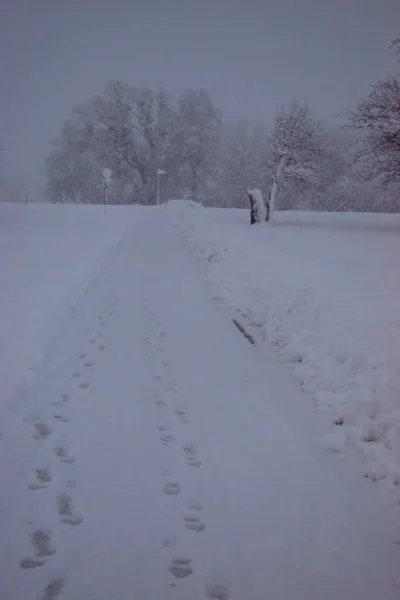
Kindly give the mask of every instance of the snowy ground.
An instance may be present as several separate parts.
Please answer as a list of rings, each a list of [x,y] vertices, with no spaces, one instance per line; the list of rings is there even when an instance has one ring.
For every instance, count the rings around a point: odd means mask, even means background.
[[[331,432],[321,440],[324,447],[343,456],[357,449],[362,459],[364,475],[389,487],[394,497],[399,501],[400,467],[400,327],[398,263],[397,257],[400,247],[400,215],[288,213],[277,213],[275,226],[259,224],[250,228],[248,211],[208,209],[177,202],[183,227],[190,245],[196,256],[206,264],[206,271],[218,295],[228,306],[238,311],[249,330],[266,340],[284,362],[290,365],[300,380],[303,389],[312,393],[316,410],[325,412],[330,419]]]
[[[12,391],[24,381],[29,380],[42,361],[47,348],[56,332],[68,318],[71,309],[101,265],[101,261],[108,251],[130,227],[136,213],[126,207],[104,213],[102,209],[93,211],[88,206],[33,205],[25,206],[21,204],[0,203],[0,262],[1,284],[0,308],[1,312],[0,349],[0,432],[5,404]]]
[[[34,340],[43,351],[30,380],[6,397],[0,451],[0,471],[3,484],[0,499],[0,599],[128,600],[134,598],[251,600],[286,599],[324,600],[393,600],[400,596],[397,568],[400,552],[398,532],[391,511],[383,505],[381,489],[357,474],[352,465],[320,450],[317,420],[310,418],[312,403],[284,367],[249,343],[210,297],[211,287],[204,281],[202,268],[191,255],[177,224],[177,212],[171,207],[130,209],[109,208],[105,215],[99,208],[76,208],[50,207],[31,207],[30,225],[15,213],[9,224],[14,229],[15,249],[2,227],[1,237],[16,254],[23,234],[38,241],[37,225],[45,219],[49,250],[41,249],[54,269],[37,267],[43,293],[59,282],[56,304],[63,307],[74,289],[75,302],[60,326],[41,339],[32,335],[33,325],[19,328],[19,342]],[[28,266],[36,268],[30,253],[12,263],[21,294]],[[94,245],[97,249],[78,275],[79,251]],[[64,259],[56,270],[53,257],[58,238]],[[24,285],[30,294],[35,281],[34,272]]]

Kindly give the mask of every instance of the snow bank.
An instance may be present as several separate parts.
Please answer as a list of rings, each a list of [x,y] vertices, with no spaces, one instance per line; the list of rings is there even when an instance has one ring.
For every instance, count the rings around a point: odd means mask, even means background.
[[[108,250],[117,243],[133,222],[135,208],[127,207],[108,207],[106,211],[101,207],[36,204],[29,205],[0,203],[0,262],[1,284],[0,307],[1,313],[0,346],[0,388],[2,392],[0,406],[1,421],[13,390],[21,383],[31,377],[34,371],[40,364],[48,345],[62,321],[66,317]]]
[[[247,211],[215,209],[194,211],[183,209],[179,212],[182,226],[192,251],[206,266],[208,275],[225,304],[239,312],[251,330],[261,332],[262,336],[276,351],[277,355],[293,369],[305,390],[313,394],[316,411],[324,411],[332,423],[332,431],[320,442],[324,448],[343,455],[355,449],[360,450],[366,477],[393,485],[400,484],[400,315],[398,307],[397,258],[400,245],[400,215],[280,213],[275,226],[264,224],[256,228],[249,227]]]

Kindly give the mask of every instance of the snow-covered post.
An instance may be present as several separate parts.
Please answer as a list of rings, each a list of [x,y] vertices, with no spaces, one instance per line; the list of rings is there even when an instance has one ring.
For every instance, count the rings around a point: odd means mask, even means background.
[[[65,191],[63,191],[62,196],[62,202],[63,206],[65,204],[66,196]]]
[[[250,203],[250,225],[263,221],[269,221],[269,200],[265,201],[264,200],[261,190],[257,189],[251,190],[247,189],[248,194]]]
[[[104,208],[105,210],[108,200],[108,188],[111,184],[112,172],[109,168],[104,168],[102,172],[103,182],[105,189],[105,197]]]
[[[160,175],[162,175],[166,174],[166,171],[159,169],[157,171],[157,206],[159,206],[160,202],[160,184],[159,186]]]

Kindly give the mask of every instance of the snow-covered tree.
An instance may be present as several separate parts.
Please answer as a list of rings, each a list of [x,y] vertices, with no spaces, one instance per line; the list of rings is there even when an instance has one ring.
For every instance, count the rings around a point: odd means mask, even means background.
[[[181,94],[178,104],[178,111],[177,126],[172,137],[171,154],[179,167],[175,169],[177,183],[184,195],[193,199],[207,204],[211,201],[213,194],[213,184],[217,175],[217,165],[218,151],[222,130],[222,114],[214,105],[207,91],[202,89],[198,90],[189,89]]]
[[[366,180],[377,180],[385,187],[391,184],[400,182],[400,76],[392,76],[374,84],[368,98],[360,101],[355,111],[348,112],[351,125],[360,135],[355,143],[355,150],[354,163],[360,167],[360,172]],[[396,55],[400,50],[400,38],[391,43]]]
[[[226,207],[234,207],[247,208],[249,201],[245,188],[256,186],[260,189],[266,188],[268,184],[268,173],[266,165],[268,130],[263,124],[251,125],[247,119],[242,119],[237,123],[225,125],[219,149],[219,163],[220,167],[219,180],[220,188],[218,196],[220,200],[219,204]]]
[[[50,201],[61,202],[64,194],[68,201],[86,203],[100,201],[99,193],[100,173],[97,167],[97,159],[92,142],[91,130],[88,126],[88,122],[83,122],[82,115],[73,114],[64,124],[58,137],[51,142],[51,149],[46,161],[46,169],[47,179],[46,196]]]
[[[160,88],[154,91],[149,88],[135,88],[119,81],[111,81],[106,86],[103,94],[94,97],[89,101],[74,108],[64,125],[59,136],[52,144],[52,148],[47,160],[47,196],[58,200],[64,191],[70,199],[79,197],[82,201],[92,202],[98,195],[101,188],[101,171],[106,167],[112,168],[113,176],[113,196],[109,201],[115,201],[151,203],[155,201],[156,179],[157,168],[163,167],[168,154],[167,147],[172,134],[176,129],[176,116],[171,103],[171,99],[164,89]]]
[[[271,171],[272,184],[270,190],[270,217],[272,221],[276,198],[279,187],[289,180],[296,180],[307,186],[316,186],[321,183],[324,173],[324,163],[329,151],[329,138],[322,124],[314,119],[312,113],[307,105],[302,105],[298,102],[294,102],[289,105],[283,105],[278,109],[272,131],[269,138],[269,167]]]

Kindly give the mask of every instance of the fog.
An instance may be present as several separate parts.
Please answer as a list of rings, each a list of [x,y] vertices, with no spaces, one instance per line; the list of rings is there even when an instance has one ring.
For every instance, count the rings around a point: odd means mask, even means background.
[[[215,104],[222,109],[226,121],[245,116],[270,122],[278,104],[296,99],[309,102],[324,119],[332,119],[356,103],[372,83],[391,72],[395,63],[388,47],[392,39],[398,35],[400,8],[398,0],[281,0],[275,3],[262,0],[149,0],[145,2],[121,0],[71,0],[62,3],[49,0],[2,0],[0,28],[0,70],[1,76],[0,143],[5,149],[3,175],[21,176],[31,186],[41,181],[41,171],[50,139],[54,137],[73,105],[101,92],[107,79],[120,79],[137,86],[162,84],[175,95],[189,87],[208,89]]]

